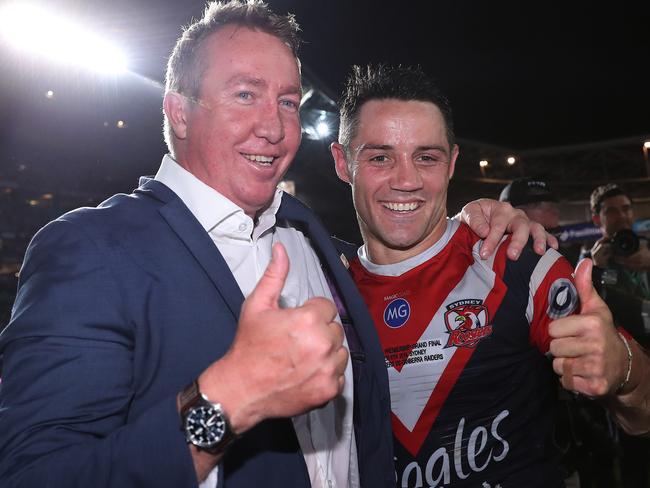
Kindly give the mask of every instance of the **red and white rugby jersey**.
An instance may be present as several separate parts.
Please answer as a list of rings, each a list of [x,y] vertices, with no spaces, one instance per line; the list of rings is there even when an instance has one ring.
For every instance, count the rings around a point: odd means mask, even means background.
[[[546,356],[550,341],[546,327],[552,320],[573,313],[578,302],[570,264],[553,249],[540,258],[528,245],[517,262],[508,260],[505,253],[510,239],[503,240],[492,259],[481,260],[477,252],[482,241],[463,224],[449,219],[446,233],[437,243],[422,254],[393,265],[375,265],[364,258],[363,248],[349,267],[373,317],[384,352],[390,383],[396,462],[397,487],[475,486],[485,488],[563,486],[551,444],[555,382],[550,362]]]

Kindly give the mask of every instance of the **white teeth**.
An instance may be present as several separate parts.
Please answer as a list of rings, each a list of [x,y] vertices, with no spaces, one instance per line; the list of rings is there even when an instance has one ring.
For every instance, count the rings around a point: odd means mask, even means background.
[[[255,162],[269,164],[273,162],[274,158],[275,157],[264,156],[260,155],[246,154],[242,154],[245,158]]]
[[[399,203],[387,202],[382,204],[387,208],[391,210],[401,212],[412,211],[418,208],[419,204],[415,202],[405,203]]]

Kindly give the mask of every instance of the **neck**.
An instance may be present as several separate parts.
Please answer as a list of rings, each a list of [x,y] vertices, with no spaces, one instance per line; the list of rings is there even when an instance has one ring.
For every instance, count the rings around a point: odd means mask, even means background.
[[[393,264],[404,261],[425,251],[441,239],[445,232],[447,227],[447,220],[445,215],[426,237],[420,241],[413,244],[401,247],[369,236],[367,232],[362,232],[365,247],[368,258],[374,263],[382,265],[389,264]]]

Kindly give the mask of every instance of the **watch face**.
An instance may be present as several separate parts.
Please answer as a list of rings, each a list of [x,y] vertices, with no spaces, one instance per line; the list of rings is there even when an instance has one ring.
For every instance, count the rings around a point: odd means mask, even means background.
[[[222,414],[219,410],[209,406],[200,406],[189,411],[186,417],[185,428],[188,441],[198,447],[205,448],[213,447],[223,439],[226,428],[226,424]]]

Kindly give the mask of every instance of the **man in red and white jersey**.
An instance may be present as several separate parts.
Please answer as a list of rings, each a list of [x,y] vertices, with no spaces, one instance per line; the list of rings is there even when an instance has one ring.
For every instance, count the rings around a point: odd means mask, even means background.
[[[484,488],[557,487],[564,486],[552,443],[554,380],[549,353],[549,322],[573,313],[579,302],[569,263],[551,248],[541,257],[528,245],[517,262],[506,259],[507,239],[503,240],[493,257],[483,261],[477,252],[482,241],[466,226],[446,217],[447,190],[458,156],[449,104],[434,83],[420,69],[382,66],[353,69],[342,103],[339,142],[331,145],[338,176],[350,184],[364,244],[349,267],[371,312],[382,346],[389,375],[396,461],[397,487],[471,486]]]

